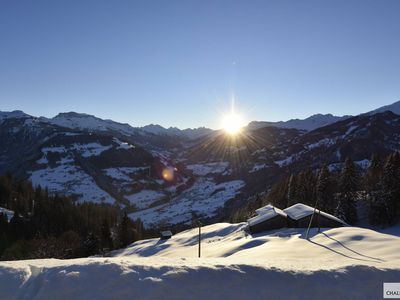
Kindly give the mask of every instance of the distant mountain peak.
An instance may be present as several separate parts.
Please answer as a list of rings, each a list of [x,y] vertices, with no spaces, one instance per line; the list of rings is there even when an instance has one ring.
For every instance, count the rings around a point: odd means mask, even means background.
[[[377,109],[373,110],[369,112],[366,113],[372,115],[373,114],[388,111],[390,111],[397,115],[400,115],[400,100],[389,105],[383,106]]]
[[[98,118],[92,115],[84,113],[79,113],[71,111],[72,112],[63,112],[56,115],[53,119],[62,118],[85,118],[89,117]]]
[[[20,110],[9,111],[11,112],[3,111],[5,112],[0,111],[0,121],[1,119],[18,118],[27,118],[31,117],[31,116],[27,114]]]
[[[304,119],[291,119],[287,121],[270,122],[266,121],[254,121],[248,124],[248,128],[251,130],[269,126],[281,128],[292,128],[302,130],[310,131],[320,127],[322,127],[336,122],[342,120],[349,118],[351,116],[335,116],[331,114],[324,114],[318,113],[320,114],[315,114],[311,116]]]
[[[160,125],[156,124],[150,124],[139,128],[142,130],[148,133],[156,134],[157,135],[178,136],[182,136],[191,139],[197,138],[211,133],[214,131],[210,129],[205,127],[194,128],[180,129],[176,127],[172,127],[166,128]]]

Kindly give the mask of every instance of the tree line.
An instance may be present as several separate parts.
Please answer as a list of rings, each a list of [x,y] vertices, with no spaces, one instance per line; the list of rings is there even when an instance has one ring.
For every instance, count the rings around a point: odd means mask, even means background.
[[[331,171],[326,165],[317,170],[309,169],[300,173],[292,174],[283,180],[275,184],[267,191],[252,198],[247,205],[234,212],[231,217],[231,222],[244,221],[254,214],[254,210],[267,204],[271,204],[279,208],[285,208],[299,202],[312,206],[316,206],[321,210],[334,215],[351,225],[358,223],[360,207],[365,208],[368,221],[371,225],[384,226],[390,226],[398,222],[400,218],[400,154],[396,152],[386,156],[374,154],[367,169],[363,170],[354,163],[350,157],[346,159],[340,171]]]
[[[154,235],[154,232],[149,232],[145,230],[140,219],[133,221],[119,207],[106,204],[97,204],[89,202],[75,202],[68,197],[50,194],[47,189],[32,186],[31,182],[24,180],[16,180],[10,173],[0,177],[0,207],[15,211],[13,216],[9,221],[5,213],[0,213],[0,260],[30,259],[51,257],[56,258],[68,258],[85,257],[98,254],[103,254],[111,250],[124,247],[137,240]]]

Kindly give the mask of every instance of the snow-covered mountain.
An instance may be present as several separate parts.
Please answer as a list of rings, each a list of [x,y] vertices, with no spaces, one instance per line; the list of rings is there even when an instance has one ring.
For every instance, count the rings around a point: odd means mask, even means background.
[[[41,118],[41,120],[56,125],[72,129],[98,131],[113,131],[121,133],[128,136],[132,135],[150,133],[156,135],[161,135],[174,136],[193,139],[206,135],[212,132],[212,130],[204,127],[193,129],[189,128],[182,130],[176,127],[171,127],[167,129],[157,124],[152,124],[142,127],[133,127],[128,124],[120,123],[110,120],[105,120],[88,114],[72,112],[61,113],[53,118]]]
[[[30,117],[30,116],[19,110],[15,110],[15,111],[8,112],[4,112],[0,111],[0,121],[5,119],[14,118],[23,118]]]
[[[384,106],[377,109],[371,111],[366,114],[373,114],[382,112],[389,111],[393,112],[395,114],[400,115],[400,100],[389,105]]]
[[[199,173],[199,167],[192,170],[183,162],[182,151],[194,142],[185,138],[181,139],[174,136],[157,135],[145,132],[127,125],[100,119],[90,115],[71,113],[61,114],[52,119],[36,118],[19,112],[5,113],[0,123],[0,174],[10,171],[16,176],[29,179],[36,185],[49,188],[49,192],[68,195],[80,202],[85,201],[117,204],[133,216],[146,217],[145,226],[156,225],[151,216],[159,223],[165,221],[171,223],[190,223],[194,212],[204,219],[217,216],[226,202],[233,199],[239,195],[244,182],[229,177],[229,171],[223,179],[217,177],[230,166],[224,164],[224,170],[206,169]]]
[[[137,241],[125,249],[113,251],[109,257],[94,257],[68,260],[46,259],[0,262],[0,299],[127,299],[131,299],[133,294],[136,298],[149,300],[158,299],[207,299],[211,300],[228,299],[336,299],[382,299],[383,282],[397,282],[400,275],[400,255],[398,250],[400,246],[399,228],[389,228],[388,233],[353,227],[323,229],[319,234],[313,228],[309,239],[305,239],[305,229],[287,229],[271,231],[251,236],[245,232],[245,223],[234,224],[218,223],[202,228],[201,258],[197,258],[198,248],[198,232],[197,228],[178,233],[168,240],[153,239]]]
[[[146,132],[151,133],[158,135],[177,136],[185,137],[190,139],[194,139],[202,137],[212,133],[214,131],[210,129],[205,127],[194,128],[194,129],[190,128],[184,129],[182,130],[176,127],[173,127],[165,128],[159,125],[155,124],[151,124],[140,128],[141,129]]]
[[[235,140],[218,131],[192,139],[160,132],[148,132],[142,129],[85,114],[63,113],[51,119],[32,117],[22,112],[0,113],[0,174],[10,171],[16,176],[31,179],[35,185],[46,187],[52,192],[70,195],[78,201],[86,201],[115,203],[126,209],[131,218],[141,218],[147,227],[163,224],[190,224],[193,214],[210,222],[226,217],[236,208],[246,203],[249,197],[261,192],[289,174],[302,171],[310,167],[316,169],[327,163],[331,170],[339,170],[346,157],[351,156],[361,169],[366,169],[373,153],[387,154],[400,150],[400,137],[398,131],[400,127],[400,116],[386,109],[397,111],[398,103],[382,109],[386,112],[348,117],[310,131],[270,126],[244,130]]]
[[[329,114],[316,114],[304,119],[293,119],[286,121],[273,122],[263,121],[254,121],[249,123],[248,128],[252,130],[257,129],[268,126],[271,126],[281,128],[292,128],[309,131],[313,130],[317,128],[325,126],[350,117],[351,116],[344,116],[340,117]]]
[[[104,120],[88,114],[72,112],[66,113],[61,113],[56,116],[52,118],[40,118],[41,121],[67,128],[72,129],[82,130],[97,131],[115,131],[127,135],[137,134],[139,130],[134,128],[128,124],[119,123],[111,120]]]
[[[352,117],[353,116],[348,115],[344,116],[335,116],[331,114],[316,114],[304,119],[291,119],[287,121],[270,122],[268,121],[253,121],[248,124],[248,129],[253,130],[269,126],[281,128],[292,128],[302,130],[309,131],[335,123]],[[395,114],[400,115],[400,100],[392,104],[384,106],[366,113],[364,114],[372,115],[377,113],[381,113],[386,111],[390,111]]]

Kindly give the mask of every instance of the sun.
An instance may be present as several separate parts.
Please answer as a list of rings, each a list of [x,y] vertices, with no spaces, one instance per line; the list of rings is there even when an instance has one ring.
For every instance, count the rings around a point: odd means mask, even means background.
[[[235,135],[239,133],[244,126],[244,122],[242,117],[238,114],[233,111],[223,117],[222,122],[222,127],[225,131],[227,133],[231,135]]]

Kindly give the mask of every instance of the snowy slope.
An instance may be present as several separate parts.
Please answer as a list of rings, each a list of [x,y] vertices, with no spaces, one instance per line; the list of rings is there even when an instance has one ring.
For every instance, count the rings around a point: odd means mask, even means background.
[[[294,128],[296,129],[310,131],[315,129],[321,127],[343,120],[351,116],[343,116],[341,117],[330,114],[316,114],[304,119],[293,119],[286,121],[273,122],[263,121],[254,121],[248,124],[248,129],[253,130],[258,129],[263,127],[270,126],[281,128]]]
[[[400,100],[389,105],[384,106],[372,111],[371,111],[366,114],[370,114],[370,115],[387,111],[390,111],[394,113],[395,114],[400,115]]]
[[[16,111],[6,112],[0,111],[0,121],[5,119],[16,118],[27,118],[32,117],[19,110],[14,110]]]
[[[232,224],[222,223],[203,227],[202,258],[197,258],[197,229],[189,230],[176,235],[166,242],[155,239],[136,242],[126,249],[114,252],[113,257],[66,260],[56,260],[52,259],[5,262],[0,262],[0,299],[136,299],[340,299],[381,299],[383,282],[397,282],[400,277],[400,237],[380,233],[370,230],[350,227],[325,230],[320,234],[312,236],[310,241],[303,239],[304,232],[295,230],[286,230],[269,232],[252,237],[245,234],[243,230],[244,224]]]
[[[122,134],[127,135],[131,135],[136,133],[136,130],[128,124],[124,124],[120,123],[110,120],[104,120],[91,115],[82,113],[69,112],[67,113],[61,113],[54,117],[49,119],[45,118],[41,118],[41,120],[52,124],[72,129],[84,130],[97,131],[116,131]]]
[[[204,127],[194,128],[190,128],[184,129],[182,130],[176,127],[173,127],[165,128],[157,124],[150,124],[139,128],[142,130],[146,132],[158,135],[177,136],[181,136],[186,137],[190,139],[195,139],[204,136],[213,132],[213,130]]]
[[[140,218],[143,222],[145,227],[150,228],[153,226],[161,224],[173,224],[182,223],[189,224],[192,220],[192,212],[203,218],[209,218],[218,215],[218,209],[222,209],[225,203],[240,193],[240,189],[244,187],[245,183],[241,180],[236,180],[224,182],[217,184],[209,178],[200,178],[189,188],[185,190],[179,195],[173,198],[165,204],[134,212],[128,215],[133,219]]]
[[[311,131],[318,128],[323,127],[352,117],[348,115],[344,116],[335,116],[331,114],[316,114],[304,119],[291,119],[287,121],[270,122],[268,121],[254,121],[249,123],[248,128],[251,130],[253,130],[265,127],[270,126],[281,128],[293,128],[301,130]],[[400,100],[389,105],[384,106],[368,112],[364,114],[372,115],[377,113],[381,113],[386,111],[390,111],[395,114],[400,115]]]
[[[175,136],[186,137],[192,139],[199,138],[212,132],[213,130],[203,127],[193,129],[189,128],[182,130],[176,127],[165,128],[156,124],[152,124],[141,127],[133,127],[128,124],[119,123],[111,120],[106,120],[84,113],[69,112],[67,113],[61,113],[52,118],[41,118],[41,120],[52,124],[72,129],[95,131],[113,131],[118,132],[127,136],[131,135],[149,133],[157,135]]]

